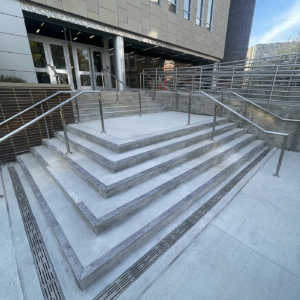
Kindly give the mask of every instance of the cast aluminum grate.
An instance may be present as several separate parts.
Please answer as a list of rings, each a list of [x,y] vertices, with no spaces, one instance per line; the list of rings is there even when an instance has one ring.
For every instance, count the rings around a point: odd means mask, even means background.
[[[136,280],[160,257],[170,248],[189,230],[208,212],[248,173],[271,151],[272,147],[269,147],[264,151],[221,189],[212,197],[189,217],[142,257],[121,275],[93,300],[112,300],[116,299]]]
[[[65,300],[63,293],[50,258],[41,234],[37,223],[32,211],[26,194],[15,167],[8,167],[9,172],[21,214],[24,226],[27,236],[32,253],[33,258],[40,283],[43,295],[45,300]]]

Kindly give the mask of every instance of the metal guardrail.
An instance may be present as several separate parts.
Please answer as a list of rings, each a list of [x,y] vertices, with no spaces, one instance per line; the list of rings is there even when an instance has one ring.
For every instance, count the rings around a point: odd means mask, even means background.
[[[300,120],[288,119],[286,119],[282,118],[275,114],[262,107],[246,98],[234,92],[232,93],[250,103],[256,107],[268,113],[281,120],[281,121],[294,122],[298,123],[298,124],[295,135],[293,142],[292,149],[290,150],[294,151],[296,146],[297,138],[300,131]],[[244,108],[247,109],[247,108],[248,107]]]
[[[50,67],[53,71],[55,73],[55,77],[56,76],[65,84],[69,84],[65,82],[66,81],[62,79],[62,78],[53,67],[54,66],[52,66],[49,64],[47,64],[46,67]]]
[[[215,139],[214,138],[216,121],[217,114],[217,104],[225,108],[236,115],[244,120],[253,126],[257,128],[263,132],[269,134],[279,135],[284,137],[283,145],[279,159],[275,174],[274,175],[275,177],[279,177],[279,173],[286,147],[289,136],[289,134],[270,131],[268,131],[259,126],[240,114],[235,111],[216,99],[210,95],[209,95],[203,91],[199,92],[203,94],[212,100],[217,103],[215,106],[214,115],[214,121],[211,140]],[[189,106],[189,118],[190,120],[191,107],[190,103]],[[190,92],[190,98],[191,100],[191,96],[192,92]]]
[[[42,115],[34,119],[8,134],[0,139],[0,143],[10,138],[19,132],[31,125],[42,119],[45,121],[45,126],[48,138],[50,138],[49,133],[48,126],[46,120],[46,116],[52,113],[58,109],[60,109],[60,112],[63,128],[65,140],[67,151],[67,153],[70,153],[70,149],[66,126],[64,115],[62,107],[68,103],[75,99],[78,118],[78,122],[80,122],[80,118],[78,106],[77,97],[84,93],[99,93],[99,102],[100,114],[102,129],[102,133],[105,133],[104,121],[103,116],[101,96],[101,91],[93,91],[89,90],[87,91],[82,91],[66,100],[55,107],[51,109],[46,112],[45,113],[42,106]],[[0,125],[2,125],[16,117],[21,115],[27,111],[39,105],[42,105],[44,102],[61,93],[76,93],[79,91],[61,91],[56,93],[51,96],[46,98],[39,102],[26,109],[1,123]]]
[[[212,90],[216,93],[220,92],[225,89],[230,89],[237,92],[247,98],[253,100],[276,101],[300,102],[300,55],[296,54],[277,56],[259,59],[238,61],[193,67],[167,68],[148,68],[144,69],[144,76],[143,83],[144,89],[152,89],[147,79],[147,75],[153,77],[158,82],[162,82],[166,90],[178,90],[199,91],[204,89],[208,90]]]

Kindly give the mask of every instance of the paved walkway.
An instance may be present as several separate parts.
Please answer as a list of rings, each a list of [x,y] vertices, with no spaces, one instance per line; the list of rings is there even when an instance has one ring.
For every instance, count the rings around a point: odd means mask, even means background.
[[[270,299],[287,300],[300,299],[300,245],[299,241],[300,233],[300,153],[286,152],[279,179],[270,175],[275,170],[279,155],[278,150],[266,164],[262,167],[233,199],[214,221],[179,255],[155,278],[148,277],[149,282],[146,286],[141,278],[119,298],[122,299],[133,299],[133,295],[138,299],[148,300],[153,299],[203,299],[207,300],[224,299]]]

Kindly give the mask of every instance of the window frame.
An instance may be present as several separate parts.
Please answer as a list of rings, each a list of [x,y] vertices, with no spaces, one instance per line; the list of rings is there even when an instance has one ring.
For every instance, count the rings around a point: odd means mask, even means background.
[[[157,0],[157,3],[156,3],[151,0],[149,1],[154,4],[160,6],[162,6],[162,0]]]
[[[210,31],[211,33],[213,28],[214,11],[215,4],[215,0],[211,0],[212,2],[211,8],[210,23],[208,23],[209,9],[209,1],[208,4],[207,19],[206,21],[206,30]],[[207,27],[209,25],[211,26]]]
[[[183,19],[190,21],[191,21],[192,15],[192,8],[193,8],[192,4],[192,0],[183,0]],[[185,11],[184,8],[185,1],[189,1],[189,7],[190,5],[189,9],[189,12]],[[184,14],[185,12],[188,13],[188,18],[189,19],[185,18]]]
[[[175,2],[175,4],[171,3],[174,5],[175,5],[175,12],[174,12],[170,10],[169,9],[168,7],[168,12],[175,13],[173,14],[178,14],[178,0],[174,0]],[[168,0],[168,6],[169,4],[171,0]]]
[[[197,0],[196,16],[196,24],[197,26],[202,27],[203,27],[204,10],[204,8],[205,0]],[[198,9],[198,3],[200,3],[201,1],[200,8],[200,18],[197,17]],[[197,23],[197,20],[201,21],[199,22],[199,26]]]

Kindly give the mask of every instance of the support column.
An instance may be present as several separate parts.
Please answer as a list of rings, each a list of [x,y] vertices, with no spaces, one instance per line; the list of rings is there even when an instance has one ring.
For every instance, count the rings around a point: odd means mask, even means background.
[[[123,37],[119,36],[115,36],[113,42],[114,40],[114,49],[115,69],[115,75],[117,79],[125,83],[126,83],[125,70],[125,63],[124,46],[124,42]],[[122,83],[118,82],[118,90],[120,91],[124,91],[125,87]]]

